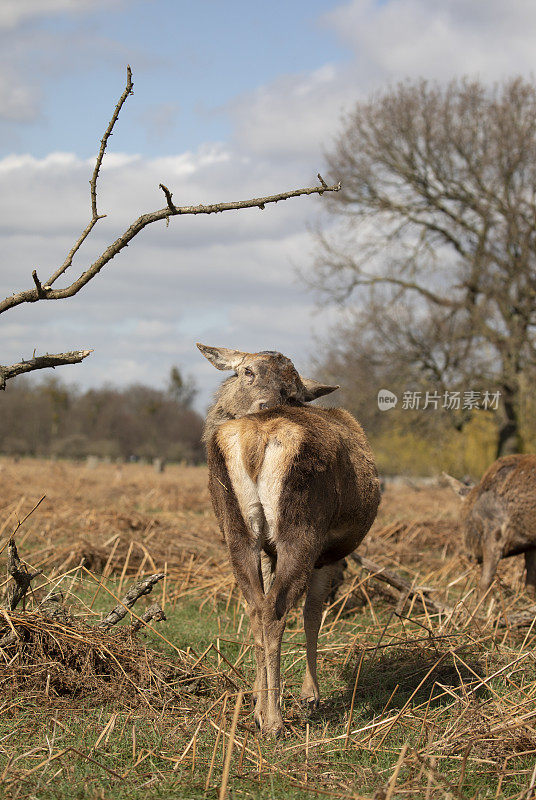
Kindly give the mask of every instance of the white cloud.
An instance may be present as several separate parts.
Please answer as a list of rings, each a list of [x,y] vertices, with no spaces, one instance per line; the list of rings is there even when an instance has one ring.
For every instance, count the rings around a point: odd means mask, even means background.
[[[536,6],[532,0],[444,0],[440,3],[431,3],[427,0],[391,0],[380,4],[371,0],[354,0],[325,15],[324,20],[354,51],[357,66],[364,71],[365,80],[396,80],[409,76],[423,76],[442,80],[450,78],[455,74],[478,73],[485,80],[499,79],[513,72],[529,73],[536,65],[534,50],[534,37],[536,30]]]
[[[389,0],[380,4],[374,0],[353,0],[324,15],[321,23],[336,33],[352,53],[345,62],[325,66],[310,73],[282,77],[236,99],[228,108],[234,125],[237,145],[248,152],[283,161],[314,162],[320,158],[323,148],[328,148],[339,127],[342,114],[373,90],[409,77],[447,80],[457,75],[473,74],[489,82],[519,73],[528,77],[536,72],[536,4],[531,0],[444,0],[440,3],[432,3],[428,0]]]

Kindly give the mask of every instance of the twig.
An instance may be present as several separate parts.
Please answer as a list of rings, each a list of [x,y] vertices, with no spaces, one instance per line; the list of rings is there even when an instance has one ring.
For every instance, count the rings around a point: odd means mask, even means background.
[[[178,207],[173,204],[171,191],[163,183],[159,184],[166,197],[166,208],[144,214],[132,223],[124,233],[105,249],[103,253],[75,280],[62,289],[54,289],[52,284],[72,266],[74,257],[92,231],[97,222],[105,216],[98,213],[97,202],[97,182],[108,142],[124,104],[133,91],[132,69],[127,64],[127,82],[103,135],[90,182],[91,219],[69,251],[64,261],[49,278],[44,286],[39,279],[35,269],[31,274],[36,287],[12,294],[0,302],[0,314],[23,303],[32,303],[43,300],[57,300],[74,296],[143,229],[154,222],[165,219],[168,225],[170,216],[192,214],[208,214],[253,207],[264,210],[265,205],[294,197],[316,193],[321,195],[326,191],[340,191],[340,184],[329,187],[319,174],[320,186],[298,189],[265,197],[233,202],[225,202],[207,205]],[[0,389],[5,389],[6,381],[20,373],[50,367],[79,362],[92,351],[86,350],[36,358],[9,366],[0,366]]]
[[[176,213],[177,208],[172,201],[172,194],[168,188],[164,184],[160,183],[158,188],[161,188],[165,195],[167,203],[169,209],[172,213]]]
[[[35,268],[32,272],[32,277],[36,286],[39,298],[42,298],[46,296],[46,291],[50,289],[50,286],[43,287],[38,277]]]

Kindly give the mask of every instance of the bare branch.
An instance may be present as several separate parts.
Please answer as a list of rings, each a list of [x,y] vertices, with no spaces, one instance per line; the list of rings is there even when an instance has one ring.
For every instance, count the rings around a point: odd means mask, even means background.
[[[105,152],[109,137],[112,135],[112,131],[122,108],[127,98],[132,92],[133,87],[132,76],[130,65],[127,65],[127,82],[124,90],[116,106],[112,117],[102,139],[93,174],[90,182],[92,213],[94,219],[98,217],[96,188],[99,172]]]
[[[257,207],[261,209],[267,204],[274,203],[295,197],[314,194],[322,194],[326,192],[338,192],[341,187],[340,183],[329,187],[319,186],[302,188],[264,197],[240,201],[222,202],[214,204],[178,207],[174,206],[172,211],[169,206],[159,210],[141,215],[120,237],[113,242],[91,266],[76,280],[64,289],[47,291],[44,297],[39,296],[37,289],[32,289],[20,292],[5,298],[0,304],[0,314],[23,303],[31,303],[40,300],[52,300],[63,299],[75,295],[146,226],[158,221],[167,219],[171,216],[207,214],[218,213],[226,211]]]
[[[48,354],[40,356],[8,366],[0,365],[0,390],[4,390],[8,380],[20,374],[46,368],[53,368],[60,365],[79,363],[93,352],[92,350],[79,350],[56,354]]]
[[[225,202],[207,205],[176,207],[172,201],[172,192],[163,184],[159,184],[166,197],[166,208],[141,215],[80,276],[66,287],[58,290],[51,287],[72,265],[74,257],[103,215],[99,215],[97,204],[97,182],[108,142],[123,107],[133,88],[131,67],[127,65],[127,82],[102,138],[90,182],[91,216],[90,220],[68,253],[64,261],[43,285],[34,269],[32,275],[35,288],[21,291],[6,298],[0,303],[0,314],[23,303],[32,303],[42,300],[63,299],[75,295],[145,227],[164,218],[168,225],[170,216],[193,214],[208,214],[253,207],[263,210],[267,203],[274,203],[297,196],[339,191],[340,184],[329,187],[319,174],[320,186],[298,189],[265,197],[233,202]],[[5,389],[6,381],[16,375],[35,370],[70,363],[78,363],[92,351],[86,350],[39,357],[8,366],[0,366],[0,389]]]
[[[90,190],[92,214],[92,218],[79,237],[67,255],[63,263],[50,277],[47,283],[48,286],[52,286],[55,281],[71,266],[74,256],[90,233],[97,222],[107,215],[99,215],[97,209],[97,182],[99,173],[109,138],[112,134],[113,128],[118,118],[120,112],[127,98],[132,92],[133,85],[131,68],[127,64],[127,80],[125,88],[115,108],[113,115],[101,140],[101,144],[90,183]]]
[[[380,566],[369,558],[363,556],[356,552],[352,552],[349,557],[358,564],[372,574],[375,579],[385,582],[396,589],[408,598],[414,597],[422,603],[427,605],[433,613],[446,613],[452,611],[452,609],[430,598],[429,594],[432,590],[426,587],[414,586],[393,570],[390,570]]]

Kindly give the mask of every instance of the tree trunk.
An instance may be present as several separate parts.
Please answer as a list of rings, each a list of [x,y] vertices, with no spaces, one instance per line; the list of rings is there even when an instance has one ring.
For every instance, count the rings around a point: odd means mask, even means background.
[[[504,416],[499,428],[496,458],[506,455],[518,453],[522,451],[522,443],[517,406],[517,396],[510,386],[501,386],[502,393]]]

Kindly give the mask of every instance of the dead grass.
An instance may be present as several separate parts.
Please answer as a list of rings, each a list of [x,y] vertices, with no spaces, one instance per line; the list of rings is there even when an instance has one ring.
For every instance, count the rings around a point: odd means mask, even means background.
[[[0,784],[8,797],[69,797],[68,787],[82,784],[90,797],[178,797],[211,797],[321,796],[383,800],[395,798],[534,798],[536,741],[536,626],[518,627],[511,621],[532,606],[523,591],[522,558],[503,560],[494,590],[479,608],[473,595],[478,569],[464,558],[457,528],[457,499],[445,488],[388,487],[377,522],[361,551],[382,566],[400,571],[412,585],[430,587],[433,596],[451,611],[434,615],[414,597],[396,606],[375,577],[352,563],[336,600],[325,616],[320,638],[320,675],[325,697],[318,710],[308,714],[296,701],[304,663],[303,630],[298,612],[292,617],[285,641],[283,668],[287,737],[275,744],[257,738],[249,701],[252,666],[246,618],[209,505],[204,468],[170,467],[162,476],[141,465],[102,465],[93,471],[80,464],[28,461],[0,463],[3,494],[0,512],[0,548],[21,517],[46,493],[46,499],[18,532],[19,553],[32,567],[44,570],[26,610],[0,617],[0,639],[14,627],[20,637],[0,653],[0,722]],[[134,638],[126,627],[106,634],[91,626],[134,578],[159,570],[167,572],[157,594],[170,621]],[[67,621],[48,619],[38,608],[45,593],[58,586],[72,617]],[[63,714],[67,707],[82,720],[71,736]],[[39,728],[32,727],[27,713],[38,703]],[[98,725],[86,704],[101,709]]]

